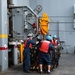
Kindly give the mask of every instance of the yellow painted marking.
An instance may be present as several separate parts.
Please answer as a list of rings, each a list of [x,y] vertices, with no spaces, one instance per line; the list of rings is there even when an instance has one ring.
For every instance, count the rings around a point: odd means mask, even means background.
[[[0,38],[8,38],[8,35],[6,34],[0,34]]]

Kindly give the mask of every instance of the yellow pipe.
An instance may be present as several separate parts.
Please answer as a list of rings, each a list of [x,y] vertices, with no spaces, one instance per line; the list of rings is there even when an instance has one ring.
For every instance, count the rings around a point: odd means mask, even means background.
[[[20,61],[22,64],[23,60],[23,56],[24,44],[20,44],[19,50],[20,52]]]

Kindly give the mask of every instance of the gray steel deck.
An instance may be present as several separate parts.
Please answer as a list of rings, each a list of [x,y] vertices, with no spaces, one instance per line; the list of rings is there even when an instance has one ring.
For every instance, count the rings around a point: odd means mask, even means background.
[[[75,75],[75,55],[73,54],[74,55],[70,54],[62,54],[60,60],[59,64],[60,62],[60,64],[58,68],[54,69],[54,70],[50,75]],[[1,72],[0,71],[0,75],[36,75],[34,74],[39,75],[41,75],[39,73],[35,71],[36,72],[32,72],[32,71],[29,73],[24,73],[22,70],[22,64],[19,64],[5,71]],[[42,75],[48,75],[47,73],[43,73]]]

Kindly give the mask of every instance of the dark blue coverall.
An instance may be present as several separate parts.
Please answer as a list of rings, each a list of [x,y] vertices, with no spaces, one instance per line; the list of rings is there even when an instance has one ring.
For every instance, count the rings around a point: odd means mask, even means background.
[[[36,44],[33,40],[29,39],[28,39],[26,45],[25,50],[24,48],[24,52],[23,55],[24,53],[23,65],[23,70],[26,71],[30,69],[30,50],[29,46],[30,44],[35,45]]]

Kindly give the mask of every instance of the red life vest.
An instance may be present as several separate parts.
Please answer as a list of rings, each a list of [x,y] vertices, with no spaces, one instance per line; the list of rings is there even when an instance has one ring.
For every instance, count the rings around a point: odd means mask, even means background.
[[[40,47],[40,51],[46,53],[48,53],[49,46],[50,42],[45,40],[46,41],[42,41],[42,43]]]
[[[24,42],[24,49],[26,46],[27,42],[29,38],[27,38]],[[32,44],[31,45],[30,43],[29,48],[32,48]]]
[[[52,45],[57,46],[58,44],[57,40],[52,40]]]

